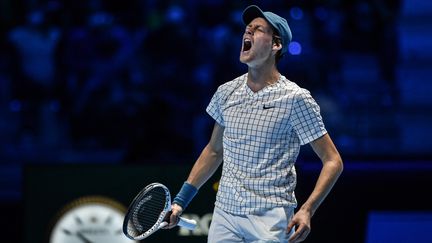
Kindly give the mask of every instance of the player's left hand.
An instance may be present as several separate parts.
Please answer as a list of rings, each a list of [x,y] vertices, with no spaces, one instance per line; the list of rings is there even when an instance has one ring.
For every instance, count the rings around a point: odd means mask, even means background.
[[[307,237],[310,232],[311,228],[311,215],[308,211],[300,209],[293,217],[291,221],[289,223],[287,227],[287,233],[291,232],[291,231],[295,226],[295,231],[291,236],[289,239],[289,243],[295,243],[304,241]]]

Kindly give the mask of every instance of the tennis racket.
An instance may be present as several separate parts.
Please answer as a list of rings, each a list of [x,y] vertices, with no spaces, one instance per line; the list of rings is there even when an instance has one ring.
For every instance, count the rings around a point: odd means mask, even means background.
[[[133,240],[141,240],[149,236],[158,230],[169,224],[164,220],[168,212],[171,212],[171,198],[170,193],[167,187],[160,183],[152,183],[145,187],[134,199],[130,205],[125,216],[123,224],[123,233],[129,238]],[[196,221],[179,217],[178,225],[192,230],[196,227]]]

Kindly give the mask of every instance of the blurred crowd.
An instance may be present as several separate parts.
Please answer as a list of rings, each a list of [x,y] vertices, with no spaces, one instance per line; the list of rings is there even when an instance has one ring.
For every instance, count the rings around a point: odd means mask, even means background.
[[[205,108],[217,86],[238,76],[247,71],[247,67],[238,62],[238,58],[244,26],[241,20],[242,9],[255,2],[264,10],[270,10],[287,17],[293,31],[293,44],[290,48],[290,54],[279,63],[281,72],[322,99],[322,108],[329,127],[338,127],[343,122],[339,119],[347,105],[340,90],[343,82],[341,74],[343,52],[370,53],[377,56],[381,80],[390,98],[383,100],[383,106],[397,104],[398,92],[395,82],[395,66],[397,58],[397,42],[395,26],[399,5],[398,1],[363,0],[349,1],[230,1],[226,0],[182,1],[131,0],[126,1],[78,0],[23,0],[19,1],[5,0],[0,7],[0,155],[3,161],[23,160],[49,162],[61,162],[70,151],[103,151],[120,162],[131,163],[146,161],[191,161],[207,142],[212,122],[205,112]]]

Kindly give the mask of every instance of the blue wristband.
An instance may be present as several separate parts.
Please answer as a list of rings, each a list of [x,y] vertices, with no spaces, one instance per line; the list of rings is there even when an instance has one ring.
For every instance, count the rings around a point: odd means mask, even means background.
[[[173,203],[177,204],[183,208],[184,211],[186,207],[187,207],[196,194],[197,194],[198,190],[196,187],[186,182],[185,181],[181,189],[174,199],[173,202]]]

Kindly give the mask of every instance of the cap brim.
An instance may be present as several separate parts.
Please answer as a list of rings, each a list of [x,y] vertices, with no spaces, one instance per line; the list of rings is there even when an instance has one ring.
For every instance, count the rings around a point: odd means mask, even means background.
[[[268,21],[264,15],[263,11],[257,6],[256,5],[252,5],[248,7],[243,11],[242,17],[244,24],[247,25],[254,19],[258,17],[261,17],[267,20]]]

